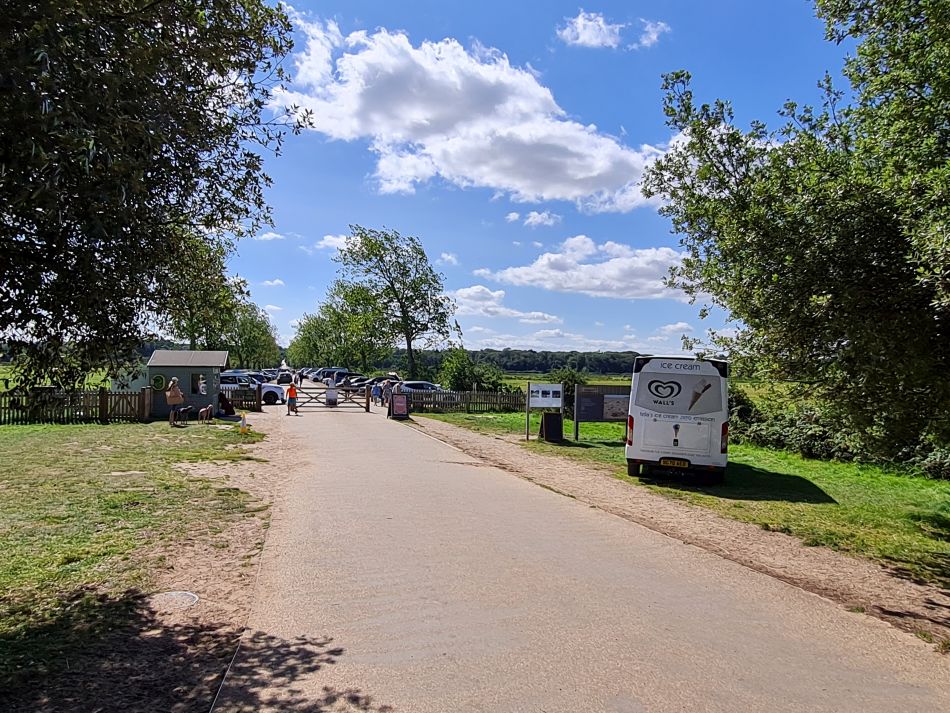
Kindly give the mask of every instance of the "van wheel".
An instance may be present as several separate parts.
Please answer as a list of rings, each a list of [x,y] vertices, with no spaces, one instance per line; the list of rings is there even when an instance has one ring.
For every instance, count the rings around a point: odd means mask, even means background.
[[[630,477],[638,477],[640,473],[640,464],[630,460],[627,460],[627,475]]]
[[[272,405],[276,404],[278,400],[277,395],[272,392],[269,392],[264,395],[263,399],[266,405]]]
[[[640,464],[640,477],[644,478],[648,478],[652,477],[653,473],[651,465],[646,463],[642,463],[644,464]]]

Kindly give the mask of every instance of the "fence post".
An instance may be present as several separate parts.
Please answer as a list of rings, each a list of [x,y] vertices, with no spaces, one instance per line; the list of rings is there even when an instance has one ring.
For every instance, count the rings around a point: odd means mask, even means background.
[[[255,409],[253,409],[257,412],[262,412],[262,384],[258,383],[256,387]]]
[[[109,423],[109,396],[108,392],[104,387],[100,387],[98,393],[98,409],[99,421],[103,423]]]
[[[140,389],[139,396],[139,420],[143,422],[147,421],[150,413],[150,408],[148,394],[150,387],[146,386]]]
[[[370,412],[370,391],[371,391],[370,387],[365,387],[364,391],[365,397],[365,403],[364,408],[366,412]]]

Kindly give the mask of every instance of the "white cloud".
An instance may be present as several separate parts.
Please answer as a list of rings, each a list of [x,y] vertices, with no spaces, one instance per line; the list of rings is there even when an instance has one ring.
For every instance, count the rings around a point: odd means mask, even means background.
[[[507,57],[498,50],[477,46],[468,51],[452,38],[413,46],[405,33],[383,29],[342,34],[334,23],[309,20],[296,15],[296,25],[306,38],[294,60],[296,66],[295,91],[280,91],[275,97],[275,105],[294,104],[313,111],[313,129],[337,141],[365,140],[377,157],[375,179],[381,192],[412,192],[417,185],[438,178],[457,186],[486,188],[520,202],[567,200],[590,212],[625,212],[649,203],[637,187],[645,167],[664,151],[662,146],[630,147],[588,125],[567,118],[548,88],[529,70],[511,65]]]
[[[253,240],[264,241],[279,240],[286,239],[284,235],[273,231],[269,231],[254,237]]]
[[[538,249],[543,248],[543,243],[542,243],[538,241],[533,241],[532,244],[533,247]]]
[[[466,344],[470,348],[558,350],[597,351],[631,351],[649,352],[653,350],[649,344],[638,340],[632,335],[623,335],[613,339],[601,339],[588,337],[582,334],[555,329],[543,329],[527,335],[503,334],[488,334]]]
[[[519,220],[520,216],[519,212],[509,212],[505,217],[506,222],[510,223]]]
[[[438,258],[437,263],[441,264],[452,265],[454,266],[459,264],[457,255],[452,253],[442,252],[439,259]]]
[[[686,333],[693,332],[694,328],[687,322],[680,321],[675,323],[664,325],[656,330],[656,335],[666,337],[677,336]]]
[[[478,269],[475,275],[518,286],[531,286],[554,291],[585,294],[590,296],[629,299],[673,298],[685,301],[684,295],[665,286],[663,282],[671,266],[679,263],[684,255],[670,248],[635,249],[611,241],[598,245],[587,236],[579,235],[567,239],[559,247],[559,252],[545,252],[529,265],[504,268],[499,270]]]
[[[512,241],[512,245],[518,247],[519,247],[523,244],[519,241]]]
[[[313,255],[322,250],[329,249],[337,250],[345,246],[348,235],[329,235],[329,233],[311,246],[299,246],[299,248],[308,254]]]
[[[266,280],[261,283],[262,286],[270,287],[283,286],[286,284],[279,278],[276,278],[272,280]]]
[[[522,311],[507,307],[502,304],[505,294],[503,290],[493,291],[483,285],[473,285],[469,287],[459,289],[450,294],[455,300],[457,304],[457,316],[469,316],[513,318],[523,323],[528,324],[561,323],[562,319],[554,315],[539,311]]]
[[[558,30],[557,34],[564,42],[570,45],[589,47],[617,47],[620,41],[620,33],[625,24],[609,24],[601,13],[588,13],[580,10],[577,17],[568,19],[566,25]]]
[[[547,211],[542,212],[532,211],[527,214],[523,224],[530,227],[547,226],[552,226],[561,222],[561,216]]]
[[[267,304],[264,308],[266,312],[278,312],[283,310],[283,307],[271,304]]]
[[[666,23],[662,21],[652,21],[640,18],[643,26],[638,42],[631,46],[635,49],[652,47],[658,42],[661,35],[671,31],[671,27]]]
[[[605,325],[605,323],[600,321],[595,321],[594,324],[595,326],[600,327],[604,327]]]

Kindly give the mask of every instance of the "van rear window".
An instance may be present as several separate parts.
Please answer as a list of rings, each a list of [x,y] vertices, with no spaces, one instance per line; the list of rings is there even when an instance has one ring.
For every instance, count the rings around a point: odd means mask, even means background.
[[[670,375],[663,373],[640,372],[634,403],[639,407],[662,413],[689,415],[716,413],[725,410],[722,401],[721,377],[702,374],[693,375],[683,374]]]

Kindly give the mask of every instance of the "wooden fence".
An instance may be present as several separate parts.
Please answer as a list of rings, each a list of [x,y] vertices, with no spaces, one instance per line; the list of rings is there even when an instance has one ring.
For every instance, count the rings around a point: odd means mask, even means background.
[[[66,424],[96,422],[135,422],[148,420],[151,409],[152,390],[146,387],[137,392],[112,392],[105,390],[66,393],[50,388],[39,388],[29,391],[12,391],[0,393],[0,425],[16,425],[36,423],[59,423]]]
[[[262,412],[262,390],[259,384],[256,388],[246,388],[232,389],[222,392],[236,410],[253,411]]]
[[[441,413],[451,412],[476,413],[525,411],[525,394],[521,391],[512,393],[468,391],[464,392],[445,391],[441,392],[407,392],[410,411]]]

